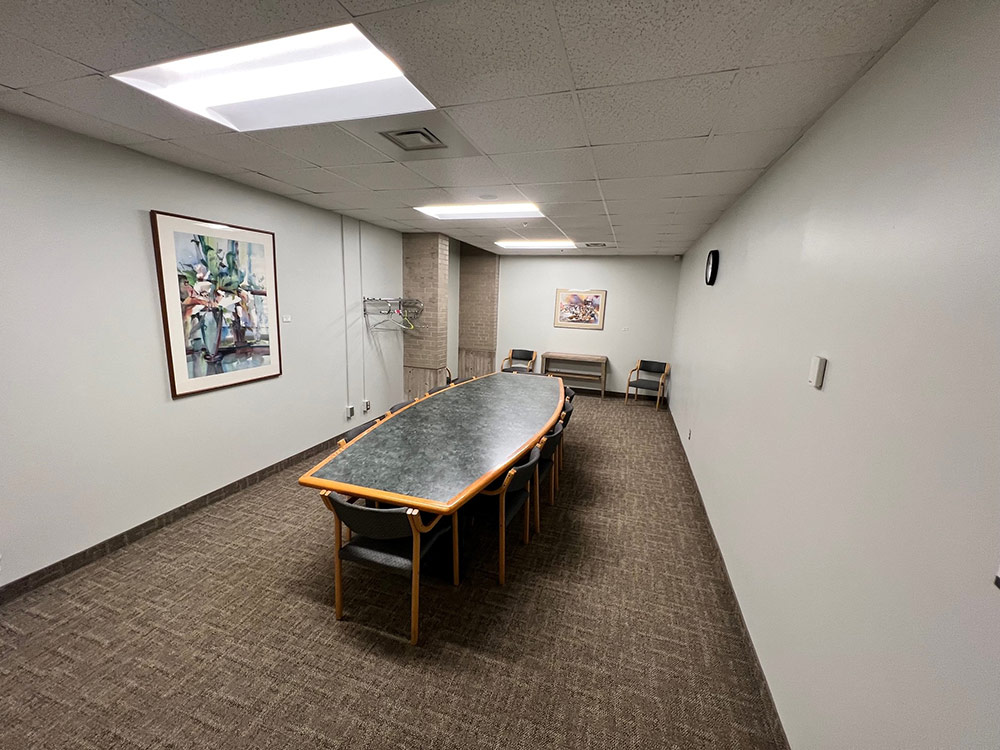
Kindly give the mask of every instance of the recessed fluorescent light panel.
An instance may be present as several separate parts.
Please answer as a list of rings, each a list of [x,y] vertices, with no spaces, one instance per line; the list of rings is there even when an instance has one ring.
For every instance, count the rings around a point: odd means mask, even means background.
[[[498,241],[494,243],[500,247],[506,249],[571,249],[576,247],[576,242],[566,239],[556,240],[518,240]]]
[[[534,203],[499,203],[497,204],[471,204],[437,205],[414,207],[418,211],[441,220],[484,219],[513,218],[538,218],[544,216]]]
[[[200,55],[117,74],[114,78],[189,111],[240,131],[248,131],[381,116],[434,109],[434,105],[409,82],[400,69],[353,25],[349,24]]]

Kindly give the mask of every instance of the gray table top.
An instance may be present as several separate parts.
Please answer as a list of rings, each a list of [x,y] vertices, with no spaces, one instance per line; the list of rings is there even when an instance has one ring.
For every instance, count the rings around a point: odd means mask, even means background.
[[[451,513],[509,467],[556,423],[563,409],[564,389],[561,378],[505,373],[494,373],[444,390],[416,402],[389,417],[323,461],[298,480],[303,485],[437,512]]]

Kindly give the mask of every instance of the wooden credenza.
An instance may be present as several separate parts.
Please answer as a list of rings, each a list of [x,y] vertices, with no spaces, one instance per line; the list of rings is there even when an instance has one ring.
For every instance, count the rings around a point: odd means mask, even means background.
[[[594,381],[600,381],[601,397],[605,396],[608,357],[603,355],[580,354],[557,352],[546,352],[541,355],[541,374],[549,374],[571,380]]]

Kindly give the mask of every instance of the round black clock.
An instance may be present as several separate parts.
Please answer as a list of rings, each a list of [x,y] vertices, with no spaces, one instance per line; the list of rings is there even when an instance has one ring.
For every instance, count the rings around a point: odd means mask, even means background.
[[[705,277],[705,281],[707,285],[714,285],[718,273],[719,257],[719,249],[714,249],[709,251],[706,262]]]

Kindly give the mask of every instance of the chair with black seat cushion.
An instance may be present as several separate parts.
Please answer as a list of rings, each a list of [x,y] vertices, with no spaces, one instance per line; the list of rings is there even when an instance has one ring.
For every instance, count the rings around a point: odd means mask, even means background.
[[[564,389],[565,396],[571,403],[575,398],[576,392],[571,388],[569,386],[565,386]]]
[[[540,488],[543,482],[548,478],[549,505],[555,505],[556,483],[556,454],[561,443],[564,426],[562,422],[557,422],[553,429],[539,442],[540,459],[536,467],[536,475],[534,481],[535,521],[536,533],[540,530]]]
[[[481,492],[480,496],[497,497],[499,516],[499,584],[505,585],[505,564],[506,528],[522,509],[524,514],[523,540],[526,545],[530,539],[530,511],[531,483],[535,475],[535,468],[540,458],[540,450],[535,446],[527,456],[509,469],[500,486],[494,490],[489,488]]]
[[[438,515],[428,525],[422,521],[419,511],[411,508],[369,508],[325,490],[322,495],[327,507],[336,515],[335,532],[335,616],[339,621],[343,615],[342,586],[342,560],[350,560],[367,566],[385,569],[411,578],[411,628],[410,643],[417,644],[419,634],[419,592],[420,562],[437,541],[455,529],[450,519]],[[353,531],[352,538],[342,546],[341,522]],[[456,583],[458,578],[457,559],[453,557],[454,575]]]
[[[348,431],[344,435],[341,442],[348,443],[363,433],[378,422],[378,419],[373,419]]]
[[[510,349],[508,354],[501,363],[501,372],[533,372],[535,360],[537,355],[535,351],[523,349]]]
[[[394,413],[398,411],[416,401],[416,398],[410,398],[412,399],[402,401],[394,405],[389,409],[389,413]]]
[[[560,423],[565,431],[571,419],[574,409],[572,401],[567,397],[564,402],[563,411],[560,418]],[[564,449],[564,445],[561,437],[555,455],[556,464],[555,487],[558,491],[558,475],[561,471],[563,466]]]
[[[670,373],[670,364],[665,362],[649,361],[639,359],[635,367],[629,372],[625,398],[627,404],[630,389],[636,388],[633,400],[638,397],[638,389],[656,391],[656,409],[659,409],[660,401],[664,396],[667,379]]]
[[[450,387],[450,383],[448,384],[442,385],[434,388],[428,391],[426,395],[431,395],[437,393]]]
[[[453,385],[457,385],[476,379],[475,376],[469,376],[467,377],[458,379],[453,381]]]

